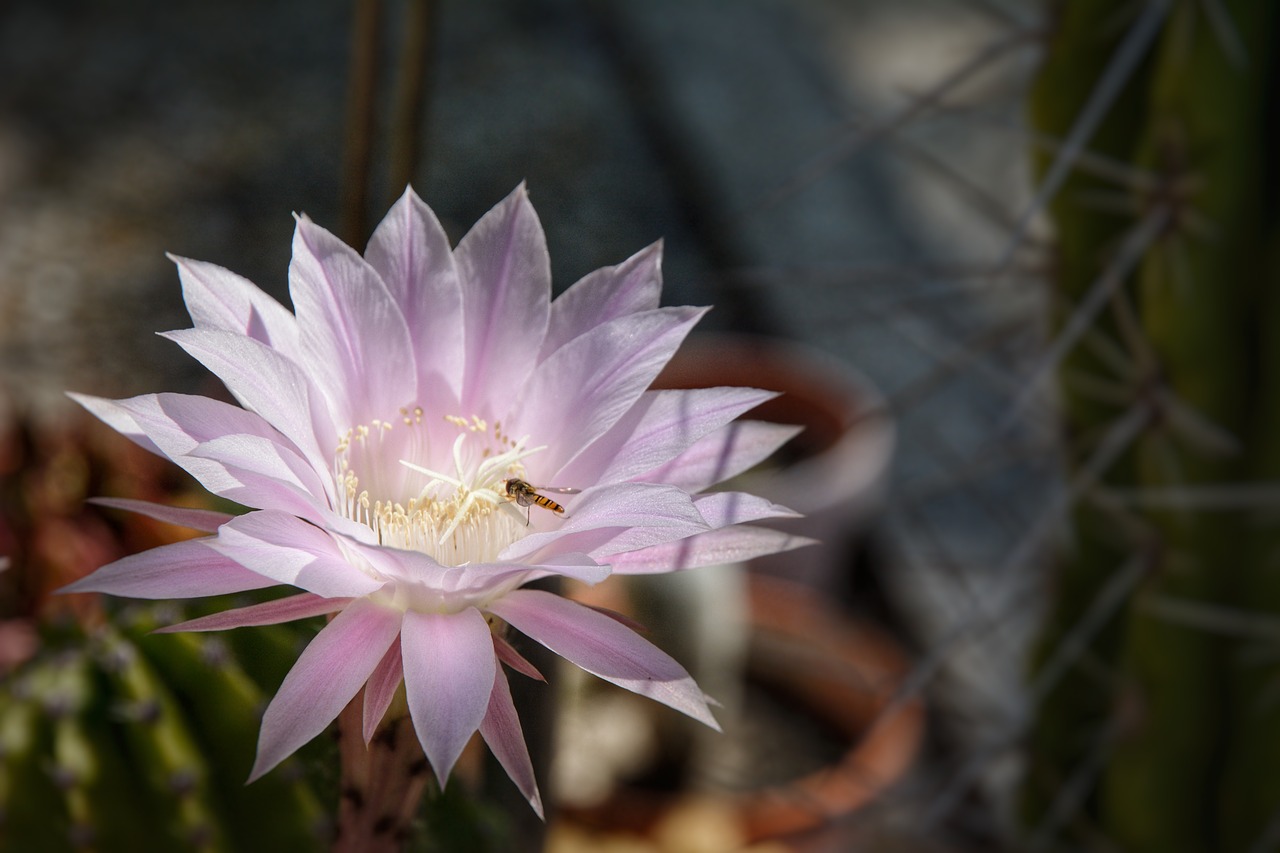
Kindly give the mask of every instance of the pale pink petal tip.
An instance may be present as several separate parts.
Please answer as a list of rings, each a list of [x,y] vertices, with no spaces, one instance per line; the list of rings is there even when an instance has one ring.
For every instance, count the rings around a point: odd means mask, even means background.
[[[516,590],[490,605],[491,611],[520,631],[586,671],[636,693],[663,703],[717,730],[721,727],[712,715],[702,692],[685,669],[667,654],[614,619],[584,606],[544,591]]]
[[[270,770],[325,729],[370,677],[400,631],[401,613],[359,599],[341,612],[312,640],[288,674],[264,713],[255,763],[249,778],[250,783]]]

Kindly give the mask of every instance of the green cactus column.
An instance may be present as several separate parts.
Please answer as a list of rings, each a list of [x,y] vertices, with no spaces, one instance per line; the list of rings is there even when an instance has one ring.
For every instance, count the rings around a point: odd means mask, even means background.
[[[1074,849],[1104,840],[1125,851],[1242,851],[1251,849],[1280,810],[1280,707],[1264,695],[1280,678],[1280,667],[1251,660],[1231,618],[1244,613],[1280,617],[1280,535],[1253,515],[1207,509],[1192,500],[1207,487],[1242,494],[1249,481],[1280,479],[1277,439],[1276,298],[1276,156],[1280,139],[1268,109],[1276,98],[1277,9],[1271,0],[1170,3],[1154,47],[1089,146],[1146,176],[1125,181],[1088,177],[1078,168],[1051,206],[1061,259],[1056,282],[1069,305],[1078,301],[1137,223],[1149,217],[1162,226],[1094,333],[1124,359],[1094,358],[1086,346],[1062,366],[1066,435],[1075,459],[1086,456],[1088,436],[1100,434],[1127,406],[1146,406],[1147,422],[1131,453],[1107,472],[1103,484],[1149,500],[1134,507],[1087,496],[1073,518],[1077,547],[1063,558],[1056,601],[1039,657],[1044,661],[1065,641],[1127,555],[1142,555],[1149,572],[1094,640],[1080,663],[1045,700],[1032,740],[1026,814],[1035,826],[1093,743],[1102,761],[1061,837]],[[1102,66],[1126,31],[1116,3],[1059,3],[1048,58],[1033,93],[1032,114],[1039,128],[1059,138],[1067,133]],[[1074,388],[1082,374],[1129,390],[1105,405]],[[1131,212],[1120,216],[1099,202],[1126,198]]]
[[[0,851],[124,853],[190,851],[283,851],[324,849],[323,808],[307,781],[281,770],[246,787],[259,720],[267,695],[220,646],[220,638],[194,634],[158,635],[149,633],[160,624],[145,610],[135,610],[122,632],[110,627],[46,626],[40,652],[0,682]]]
[[[1024,810],[1033,833],[1058,807],[1058,799],[1108,728],[1116,695],[1103,666],[1077,665],[1062,673],[1040,701],[1038,719],[1029,739],[1027,779],[1024,789]],[[1115,4],[1109,0],[1076,0],[1058,3],[1050,16],[1050,40],[1029,100],[1030,119],[1036,130],[1053,140],[1065,140],[1124,34],[1115,27]],[[1118,240],[1133,225],[1131,217],[1114,209],[1083,208],[1080,200],[1120,191],[1111,177],[1076,168],[1068,176],[1049,206],[1057,243],[1052,268],[1057,327],[1065,326],[1072,308],[1082,302],[1102,272]],[[1133,547],[1105,509],[1084,501],[1076,507],[1072,520],[1069,557],[1058,566],[1046,627],[1037,651],[1033,683],[1048,673],[1043,667],[1054,659],[1112,577],[1131,559]],[[1090,393],[1090,382],[1101,380],[1123,387],[1135,379],[1109,353],[1109,346],[1120,334],[1114,317],[1104,314],[1088,338],[1069,352],[1061,368],[1060,396],[1064,414],[1063,434],[1069,470],[1082,470],[1112,424],[1124,416],[1128,401],[1103,400]],[[1090,140],[1088,150],[1122,163],[1130,160],[1145,117],[1148,62],[1130,77]],[[1087,640],[1078,659],[1083,662],[1112,662],[1119,655],[1124,612],[1112,614]],[[1105,483],[1124,487],[1136,485],[1136,462],[1133,452],[1125,452],[1105,473]],[[1035,152],[1041,173],[1047,172],[1058,150],[1041,148]],[[1084,814],[1097,813],[1096,790],[1085,803]]]

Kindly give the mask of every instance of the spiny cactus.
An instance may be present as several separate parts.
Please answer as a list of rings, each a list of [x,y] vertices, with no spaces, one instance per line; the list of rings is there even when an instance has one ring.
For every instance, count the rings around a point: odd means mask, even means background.
[[[285,851],[321,849],[324,831],[320,803],[306,781],[279,771],[246,788],[262,708],[296,656],[299,639],[294,628],[280,626],[223,635],[149,633],[187,614],[135,606],[107,616],[99,596],[51,596],[54,589],[133,549],[161,544],[184,534],[138,515],[119,516],[83,506],[85,496],[103,493],[146,499],[171,499],[185,488],[181,480],[139,448],[70,422],[52,430],[25,423],[0,424],[0,544],[8,564],[0,576],[0,851]]]
[[[1275,201],[1280,133],[1271,114],[1280,81],[1280,8],[1271,0],[1148,0],[1143,4],[1073,0],[1054,4],[1048,53],[1031,95],[1032,121],[1050,139],[1069,139],[1089,105],[1106,105],[1099,93],[1120,85],[1088,142],[1088,158],[1058,149],[1045,156],[1045,175],[1059,156],[1074,167],[1049,206],[1058,246],[1055,285],[1067,312],[1105,294],[1105,308],[1059,370],[1072,479],[1083,486],[1038,660],[1045,692],[1033,736],[1025,809],[1039,843],[1133,851],[1245,851],[1263,843],[1280,810],[1280,706],[1274,699],[1280,667],[1254,656],[1238,633],[1246,615],[1280,616],[1280,579],[1275,563],[1280,534],[1254,516],[1204,508],[1214,490],[1239,502],[1250,483],[1280,477],[1277,340],[1280,210]],[[1067,645],[1079,650],[1059,679],[1046,672]],[[1126,66],[1115,59],[1127,50],[1140,59]]]
[[[223,851],[320,849],[323,829],[320,804],[305,780],[279,773],[245,787],[264,695],[260,687],[226,654],[219,639],[195,635],[150,635],[159,624],[150,611],[136,610],[122,631],[106,625],[83,631],[76,625],[50,632],[43,650],[0,683],[0,849],[54,851]]]

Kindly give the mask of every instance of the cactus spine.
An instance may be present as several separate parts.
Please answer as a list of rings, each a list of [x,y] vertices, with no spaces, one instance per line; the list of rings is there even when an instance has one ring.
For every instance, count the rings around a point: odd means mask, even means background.
[[[1135,555],[1144,567],[1140,579],[1044,701],[1032,739],[1026,801],[1028,820],[1045,830],[1039,840],[1066,839],[1073,850],[1106,841],[1125,851],[1243,851],[1258,843],[1280,807],[1280,706],[1263,701],[1280,668],[1249,660],[1230,619],[1214,626],[1214,615],[1280,614],[1280,578],[1274,566],[1280,535],[1243,512],[1208,511],[1194,499],[1210,487],[1242,496],[1249,481],[1280,478],[1277,451],[1277,256],[1267,245],[1280,233],[1274,162],[1280,135],[1268,112],[1277,90],[1278,12],[1271,0],[1167,1],[1157,37],[1094,134],[1089,148],[1114,164],[1105,177],[1078,164],[1049,208],[1058,238],[1056,284],[1067,306],[1077,304],[1126,246],[1136,249],[1135,265],[1084,342],[1060,370],[1067,441],[1074,461],[1086,459],[1095,443],[1129,412],[1142,424],[1138,435],[1074,512],[1071,551],[1063,557],[1054,603],[1039,655],[1042,665],[1072,633],[1108,584]],[[1064,138],[1127,30],[1118,4],[1093,0],[1057,3],[1047,56],[1031,96],[1032,121],[1046,135]],[[1130,239],[1145,223],[1152,226],[1137,247]],[[1128,8],[1136,17],[1162,2]],[[1108,398],[1095,392],[1102,386],[1124,391]],[[1066,804],[1063,790],[1085,792]]]

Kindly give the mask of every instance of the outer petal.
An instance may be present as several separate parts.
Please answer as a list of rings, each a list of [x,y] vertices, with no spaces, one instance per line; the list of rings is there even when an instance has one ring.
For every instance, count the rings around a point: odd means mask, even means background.
[[[402,613],[362,600],[354,602],[337,616],[312,640],[288,674],[264,714],[256,760],[248,781],[257,779],[318,734],[332,721],[366,681],[395,639],[400,627]]]
[[[512,698],[505,673],[498,666],[485,716],[480,725],[480,732],[496,758],[539,817],[545,819],[543,808],[527,746]]]
[[[495,651],[498,659],[512,669],[528,677],[545,683],[546,679],[534,665],[526,659],[506,640],[496,633],[492,634]]]
[[[146,436],[146,446],[176,462],[195,477],[211,492],[249,506],[286,508],[305,516],[310,498],[299,498],[295,484],[277,479],[263,470],[262,459],[273,460],[297,472],[311,467],[296,451],[293,444],[257,414],[209,398],[178,394],[153,394],[117,401],[78,396],[77,400],[112,425],[138,431]],[[256,438],[272,446],[268,453],[247,459],[218,460],[215,455],[188,456],[202,444],[212,440],[226,441],[228,436]],[[314,490],[321,504],[328,491],[321,484],[329,482],[311,475],[306,490]]]
[[[627,689],[665,704],[715,728],[720,729],[708,707],[706,698],[683,667],[659,649],[610,617],[548,592],[527,589],[514,591],[489,606],[489,610],[528,636],[587,671]]]
[[[89,503],[130,512],[135,512],[160,521],[205,532],[213,532],[220,526],[236,516],[229,514],[215,511],[158,504],[148,501],[120,498],[101,497],[88,499]]]
[[[460,243],[454,254],[462,284],[466,368],[461,402],[464,416],[501,417],[515,390],[520,388],[532,367],[546,332],[550,299],[550,266],[542,228],[522,185],[480,219]],[[502,408],[493,408],[493,402],[501,402]]]
[[[704,532],[708,527],[687,493],[669,486],[654,484],[629,483],[589,490],[576,499],[571,508],[572,516],[556,530],[529,534],[506,548],[499,556],[504,560],[538,562],[552,554],[575,552],[591,553],[604,542],[623,534],[636,540],[634,548]],[[592,535],[602,532],[604,537]]]
[[[317,522],[321,520],[331,501],[332,480],[321,480],[311,468],[293,451],[270,439],[252,435],[228,434],[198,445],[179,461],[194,465],[195,460],[209,460],[219,464],[229,481],[219,483],[215,493],[254,508],[281,510]]]
[[[325,398],[298,365],[258,341],[228,332],[198,329],[168,332],[164,336],[176,342],[222,380],[232,394],[249,410],[258,414],[293,442],[316,470],[324,470],[339,437],[339,432],[330,415]]]
[[[622,420],[588,448],[580,453],[552,480],[567,483],[580,482],[603,483],[619,482],[660,467],[690,448],[694,443],[758,405],[777,396],[775,392],[735,387],[686,390],[646,391]]]
[[[733,491],[726,491],[697,496],[694,500],[695,506],[706,522],[712,528],[719,528],[771,518],[796,518],[800,515],[792,510],[755,495]]]
[[[72,392],[68,392],[68,396],[110,427],[143,448],[159,456],[167,455],[147,434],[128,411],[122,408],[117,401]]]
[[[552,302],[548,330],[539,359],[543,360],[558,348],[595,327],[618,317],[658,308],[662,283],[661,273],[662,243],[656,242],[637,253],[619,265],[600,269],[586,275]]]
[[[508,432],[513,435],[532,435],[536,443],[550,443],[550,450],[529,460],[542,468],[529,472],[539,480],[559,471],[572,456],[595,441],[623,417],[666,364],[705,309],[677,308],[655,310],[610,321],[572,340],[539,365],[517,399]],[[549,425],[555,430],[553,442],[546,440]]]
[[[366,745],[370,743],[379,725],[385,716],[403,679],[403,669],[400,643],[393,643],[369,678],[364,697],[363,720],[362,732]]]
[[[326,598],[359,597],[373,592],[384,585],[384,580],[372,577],[351,564],[332,536],[316,526],[282,512],[263,510],[238,517],[222,527],[210,546],[223,555],[275,582],[292,585]]]
[[[473,607],[451,614],[405,613],[402,637],[402,653],[406,691],[410,712],[420,741],[442,788],[470,736],[477,731],[486,713],[495,676],[496,663],[489,627],[483,615]]]
[[[359,254],[329,232],[304,217],[298,217],[293,244],[293,255],[289,270],[290,290],[301,332],[300,344],[305,365],[334,407],[335,423],[341,430],[377,418],[392,418],[401,406],[413,404],[417,389],[417,370],[408,326],[398,304],[379,275]]]
[[[691,492],[697,492],[744,472],[767,458],[780,447],[801,431],[802,427],[754,421],[735,421],[698,441],[691,448],[665,464],[639,475],[635,479],[650,482],[668,483]]]
[[[252,571],[213,550],[211,538],[201,538],[160,546],[104,565],[91,574],[63,588],[61,592],[97,592],[144,599],[186,598],[226,594],[272,586],[276,581]]]
[[[347,606],[353,600],[348,598],[329,599],[307,593],[303,593],[283,598],[212,614],[157,629],[154,633],[173,633],[191,631],[217,631],[243,627],[270,625],[336,612]]]
[[[801,547],[817,544],[815,540],[761,527],[737,526],[730,528],[723,528],[676,541],[664,543],[629,552],[614,554],[608,557],[616,574],[656,574],[711,565],[721,565],[746,561],[757,557],[791,550]]]
[[[421,375],[418,400],[435,399],[435,383],[443,383],[454,400],[460,397],[464,363],[463,325],[457,319],[462,316],[462,294],[457,270],[447,237],[433,213],[409,187],[375,230],[366,250],[365,259],[380,275],[407,322]]]
[[[295,360],[298,352],[298,327],[294,317],[289,311],[247,279],[215,264],[180,257],[170,254],[169,258],[177,265],[187,309],[196,327],[235,332],[253,338]]]

